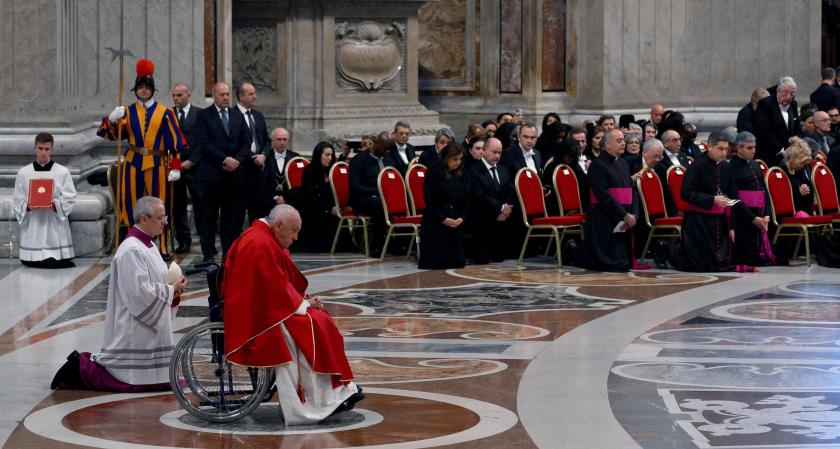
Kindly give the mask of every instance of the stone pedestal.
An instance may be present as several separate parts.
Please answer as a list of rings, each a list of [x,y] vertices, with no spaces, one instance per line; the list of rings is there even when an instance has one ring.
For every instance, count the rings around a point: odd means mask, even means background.
[[[734,124],[738,109],[748,102],[752,90],[777,83],[780,76],[793,76],[799,84],[800,104],[819,83],[821,1],[815,0],[485,0],[442,0],[454,7],[466,8],[467,16],[478,14],[480,60],[466,71],[478,73],[478,86],[466,94],[445,88],[431,88],[422,95],[423,104],[434,110],[459,133],[470,123],[493,118],[501,112],[522,108],[526,117],[539,123],[543,114],[554,110],[573,126],[602,113],[634,113],[637,119],[647,117],[650,104],[659,103],[684,113],[688,119],[707,129]],[[560,27],[565,27],[564,33],[556,33]]]
[[[32,159],[35,134],[40,131],[52,132],[56,138],[56,159],[67,165],[76,180],[103,166],[115,158],[116,151],[89,151],[103,141],[94,135],[100,121],[118,103],[120,12],[121,3],[124,9],[125,86],[124,97],[126,104],[135,100],[131,90],[135,77],[135,63],[140,58],[151,58],[155,64],[156,98],[171,106],[170,89],[175,82],[185,82],[191,85],[200,102],[204,93],[203,16],[203,0],[118,0],[110,1],[88,0],[57,1],[53,0],[4,0],[0,5],[0,85],[0,95],[5,101],[5,107],[0,110],[0,184],[10,185],[19,166]]]
[[[258,87],[258,108],[265,113],[270,127],[282,126],[290,130],[292,147],[306,154],[320,140],[339,137],[356,138],[363,134],[392,130],[395,121],[404,120],[412,125],[412,143],[431,143],[431,136],[440,126],[437,113],[429,110],[419,103],[418,90],[417,12],[423,0],[369,0],[365,1],[331,0],[248,0],[231,4],[232,24],[231,49],[227,61],[220,61],[223,67],[230,67],[233,82],[248,81]]]

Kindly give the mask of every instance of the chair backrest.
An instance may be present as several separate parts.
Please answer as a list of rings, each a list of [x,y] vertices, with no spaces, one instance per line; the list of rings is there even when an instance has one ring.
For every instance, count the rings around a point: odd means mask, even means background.
[[[771,201],[772,211],[772,218],[775,224],[779,224],[779,217],[792,216],[795,212],[793,197],[792,187],[786,173],[780,167],[771,167],[765,175],[765,181]]]
[[[554,189],[557,197],[560,215],[564,215],[568,212],[577,210],[578,212],[582,212],[578,180],[573,170],[568,165],[560,164],[555,167],[552,180],[553,178]]]
[[[543,168],[543,172],[544,174],[546,170],[554,161],[554,156],[550,157],[544,162]]]
[[[838,201],[838,196],[836,188],[835,179],[831,171],[823,163],[818,163],[814,168],[812,172],[812,181],[814,186],[815,200],[818,206],[819,213],[822,215],[840,211],[840,201]]]
[[[425,209],[425,200],[423,188],[427,169],[423,164],[413,164],[408,169],[406,173],[406,183],[408,187],[409,196],[411,201],[413,214],[416,215],[422,214]]]
[[[341,215],[344,208],[349,206],[349,163],[338,161],[330,168],[329,175],[329,180],[334,199],[338,210],[339,215]]]
[[[515,181],[515,187],[523,215],[523,219],[526,224],[530,223],[527,217],[536,216],[544,217],[546,214],[543,191],[539,176],[536,172],[523,166],[516,174]]]
[[[377,183],[385,214],[386,222],[390,223],[390,217],[396,215],[408,215],[409,209],[406,193],[406,188],[402,177],[398,170],[393,167],[385,167],[379,173]]]
[[[667,217],[667,211],[664,199],[663,189],[659,178],[654,170],[648,168],[643,171],[637,181],[637,186],[639,191],[646,220],[650,228],[655,218]]]
[[[678,211],[683,212],[687,210],[688,206],[687,202],[684,201],[681,196],[681,187],[685,177],[686,169],[683,167],[674,165],[667,170],[667,182],[671,191],[673,201]]]
[[[761,169],[761,173],[762,177],[765,177],[769,167],[768,166],[762,159],[755,159],[755,160],[759,165]]]
[[[411,166],[420,163],[418,162],[420,157],[421,156],[416,156],[409,161],[409,166]]]
[[[305,168],[309,163],[309,161],[302,157],[294,157],[286,163],[285,171],[286,173],[286,183],[289,188],[297,188],[302,186],[302,175]]]

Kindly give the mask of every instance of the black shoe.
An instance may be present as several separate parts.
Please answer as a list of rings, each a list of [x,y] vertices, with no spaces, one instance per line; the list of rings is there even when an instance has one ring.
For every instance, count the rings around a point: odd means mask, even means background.
[[[329,416],[332,416],[342,412],[349,411],[353,409],[357,403],[366,398],[366,396],[363,392],[362,388],[357,386],[357,392],[353,394],[347,399],[338,406]]]
[[[189,244],[179,244],[175,250],[176,255],[177,254],[182,254],[189,253],[191,249],[191,245]]]
[[[80,370],[80,356],[79,352],[74,350],[67,358],[67,360],[57,372],[52,381],[50,387],[52,390],[59,389],[87,389],[81,377]]]

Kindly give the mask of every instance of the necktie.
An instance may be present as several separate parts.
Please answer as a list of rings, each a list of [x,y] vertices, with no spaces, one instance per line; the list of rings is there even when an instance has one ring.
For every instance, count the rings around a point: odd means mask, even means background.
[[[250,133],[251,133],[252,143],[256,143],[256,132],[255,125],[252,114],[251,109],[247,110],[246,114],[248,118],[248,122]]]
[[[221,110],[221,119],[226,133],[230,135],[230,129],[227,109],[226,108]]]
[[[493,178],[497,184],[500,184],[500,181],[497,174],[497,168],[496,166],[492,166],[491,168],[490,166],[491,173]]]
[[[179,108],[179,115],[178,117],[179,121],[179,125],[183,125],[183,124],[185,120],[185,115],[184,110],[183,108]]]
[[[378,163],[379,169],[380,171],[384,169],[384,164],[382,158],[378,158],[378,157],[376,158]]]

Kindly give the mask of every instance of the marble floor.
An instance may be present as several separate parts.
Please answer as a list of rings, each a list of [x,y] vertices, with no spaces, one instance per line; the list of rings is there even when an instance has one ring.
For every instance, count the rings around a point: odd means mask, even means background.
[[[0,424],[0,445],[5,448],[476,448],[662,449],[667,448],[840,448],[840,272],[814,265],[764,269],[759,274],[692,274],[654,270],[612,275],[554,266],[542,259],[441,271],[418,270],[415,261],[392,257],[382,262],[352,254],[294,256],[310,280],[310,292],[322,295],[343,334],[353,370],[368,396],[356,409],[316,426],[284,428],[276,402],[265,403],[243,420],[230,424],[209,424],[184,413],[171,393],[125,394],[49,390],[50,379],[72,349],[95,351],[100,347],[109,272],[109,259],[79,259],[76,268],[54,271],[23,268],[16,260],[0,259],[0,378],[5,386]],[[181,335],[206,315],[206,286],[195,276],[176,318],[175,328]],[[183,266],[195,262],[195,254],[180,258]]]

